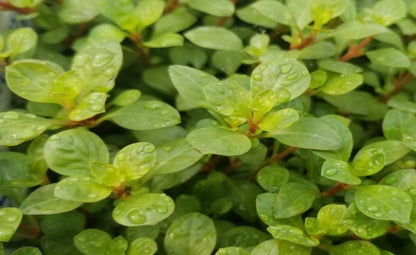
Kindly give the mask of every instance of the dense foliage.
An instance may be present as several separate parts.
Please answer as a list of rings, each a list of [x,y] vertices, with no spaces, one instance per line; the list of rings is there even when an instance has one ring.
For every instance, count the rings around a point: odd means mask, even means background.
[[[179,255],[264,255],[268,254],[305,255],[311,254],[358,255],[416,254],[416,48],[416,0],[89,0],[2,0],[0,10],[17,14],[16,19],[25,22],[25,27],[2,31],[0,38],[0,72],[13,96],[8,108],[0,114],[0,194],[13,201],[14,206],[0,208],[0,254],[13,251],[12,255],[147,255],[156,254]]]

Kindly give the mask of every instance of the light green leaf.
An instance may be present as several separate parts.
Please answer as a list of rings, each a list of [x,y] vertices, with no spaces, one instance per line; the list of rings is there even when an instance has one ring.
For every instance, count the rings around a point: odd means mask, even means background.
[[[337,50],[335,45],[329,42],[325,41],[321,41],[310,45],[302,49],[299,54],[300,54],[298,58],[307,60],[310,59],[319,59],[328,58],[333,56],[336,54]]]
[[[268,113],[260,122],[258,125],[262,130],[267,131],[273,131],[290,127],[292,124],[299,120],[299,116],[298,112],[294,109],[290,108],[286,108],[277,111],[273,111]]]
[[[380,184],[392,186],[396,187],[404,191],[409,191],[409,193],[412,193],[412,189],[416,188],[416,172],[412,169],[401,169],[403,170],[398,170],[391,173],[384,177],[379,183]]]
[[[384,141],[380,141],[367,145],[360,150],[356,155],[358,158],[360,151],[364,151],[368,149],[381,149],[384,151],[385,157],[385,165],[391,164],[392,163],[398,160],[403,157],[408,153],[410,152],[410,149],[403,145],[401,141],[390,140],[386,140]]]
[[[287,183],[281,186],[279,190],[278,195],[274,203],[274,216],[277,218],[288,218],[293,216],[298,215],[306,211],[311,207],[313,202],[317,196],[318,192],[317,188],[312,186],[308,186],[301,183],[291,182],[293,183]]]
[[[311,1],[307,0],[286,0],[286,5],[292,13],[292,15],[294,18],[296,22],[296,24],[299,30],[301,30],[307,26],[307,25],[313,21],[311,10]],[[298,7],[302,6],[302,8]]]
[[[314,22],[314,26],[318,28],[320,28],[327,23],[332,19],[336,17],[341,15],[343,13],[347,6],[347,1],[345,0],[313,0],[315,1],[311,1],[311,11]]]
[[[175,220],[169,227],[166,233],[164,241],[165,249],[168,255],[198,254],[201,255],[210,255],[215,247],[217,236],[214,224],[211,218],[199,213],[190,213],[182,216]]]
[[[202,106],[207,106],[206,100],[203,91],[203,87],[211,83],[218,82],[217,78],[207,73],[200,71],[196,69],[184,66],[178,65],[174,65],[169,67],[169,74],[174,86],[178,91],[181,96],[186,100],[194,104]]]
[[[312,248],[301,245],[296,244],[282,240],[275,239],[271,239],[263,242],[258,245],[251,251],[250,255],[274,255],[278,254],[293,255],[310,255],[311,251],[311,249]]]
[[[88,255],[101,254],[105,254],[107,246],[111,240],[111,236],[107,233],[99,229],[95,229],[91,228],[92,229],[86,229],[74,236],[74,243],[78,250],[82,252],[83,254]]]
[[[384,167],[386,155],[382,149],[377,149],[373,148],[371,149],[367,149],[360,152],[354,158],[351,172],[355,175],[358,176],[365,176],[374,174],[378,172]]]
[[[391,220],[406,223],[410,221],[410,214],[412,207],[412,199],[408,194],[398,188],[384,185],[370,185],[358,188],[355,192],[354,201],[360,211],[369,217],[380,220]]]
[[[351,73],[353,74],[331,76],[327,79],[325,84],[321,87],[320,86],[320,91],[322,91],[327,94],[334,95],[339,95],[347,93],[353,90],[357,87],[361,85],[363,82],[363,76],[360,74]]]
[[[251,143],[249,139],[244,135],[239,133],[225,128],[217,127],[207,127],[193,130],[188,134],[186,138],[189,143],[193,146],[199,150],[204,154],[215,154],[229,156],[233,156],[240,155],[248,151],[251,147]]]
[[[3,242],[7,242],[11,239],[18,227],[22,219],[23,214],[21,209],[12,207],[4,207],[0,208],[0,223],[1,221],[0,230],[0,241]]]
[[[136,29],[140,32],[141,31],[145,28],[159,20],[162,16],[165,5],[165,1],[161,0],[141,0],[137,5],[134,12],[134,16],[138,19],[138,25]]]
[[[371,51],[367,52],[366,55],[370,60],[372,63],[390,67],[404,68],[408,68],[410,65],[410,60],[405,54],[398,50],[393,48],[380,48],[382,49],[378,49]]]
[[[41,118],[29,113],[10,111],[5,112],[0,112],[0,145],[14,146],[20,144],[24,142],[32,139],[40,135],[50,127],[55,124],[55,121],[49,119]]]
[[[221,27],[203,26],[196,28],[186,32],[184,36],[193,43],[198,46],[205,48],[221,50],[227,50],[238,51],[243,49],[243,45],[241,39],[235,34],[231,31]]]
[[[98,182],[103,184],[107,186],[116,187],[118,187],[125,179],[121,171],[110,164],[97,162],[91,162],[90,168],[91,172],[91,174]]]
[[[126,106],[131,104],[138,100],[141,96],[141,91],[136,89],[129,89],[122,91],[120,94],[116,95],[114,99],[110,102],[110,105],[122,106]]]
[[[273,165],[266,166],[262,168],[261,168],[256,177],[256,179],[260,186],[264,189],[270,192],[274,192],[278,191],[280,187],[288,182],[289,178],[289,172],[286,168],[282,167],[277,164],[271,164]]]
[[[238,247],[226,247],[218,249],[215,255],[249,255],[249,252],[246,250],[242,248]]]
[[[114,159],[113,164],[117,169],[122,172],[127,180],[136,180],[142,177],[152,169],[156,162],[156,156],[155,147],[153,144],[146,142],[137,142],[129,145],[121,149],[116,155]]]
[[[89,176],[71,176],[65,178],[58,182],[54,190],[54,195],[59,198],[66,200],[73,201],[90,203],[99,201],[104,199],[111,194],[111,189],[106,186],[99,183],[95,181],[95,179]]]
[[[416,118],[414,114],[406,112],[396,109],[390,109],[386,114],[384,118],[382,126],[384,135],[387,139],[394,140],[405,140],[406,137],[416,137]]]
[[[23,187],[32,187],[37,185],[42,182],[42,177],[38,176],[36,172],[32,169],[32,159],[23,153],[7,151],[0,153],[0,193],[6,193],[8,189],[12,188]]]
[[[27,27],[25,28],[21,28],[14,30],[8,38],[7,40],[8,48],[9,52],[10,50],[10,57],[13,58],[17,56],[17,55],[28,51],[36,47],[38,38],[38,37],[37,33],[31,28]]]
[[[276,22],[271,19],[267,17],[261,13],[251,5],[248,5],[248,6],[241,8],[236,12],[236,16],[243,21],[247,23],[256,25],[271,29],[275,28],[277,24]]]
[[[234,5],[231,1],[227,0],[212,0],[208,1],[202,0],[189,0],[188,2],[187,0],[187,5],[193,9],[209,14],[216,16],[223,17],[229,17],[233,15],[234,11]]]
[[[114,112],[109,115],[115,123],[126,129],[139,130],[148,130],[167,127],[175,125],[180,123],[180,117],[179,113],[176,109],[165,103],[161,101],[151,100],[147,100],[145,101],[137,101]]]
[[[161,34],[155,37],[152,37],[149,41],[143,42],[143,45],[150,48],[162,48],[178,46],[182,46],[184,41],[183,37],[179,34],[173,33],[167,33],[165,34]]]
[[[229,51],[219,50],[221,51],[216,51],[212,56],[212,63],[214,67],[223,72],[229,75],[230,75],[234,74],[241,65],[244,59],[244,55],[241,52],[237,51]]]
[[[98,5],[96,0],[85,2],[82,0],[64,0],[61,4],[58,14],[59,18],[64,22],[70,24],[78,24],[90,21],[99,13]],[[79,7],[82,6],[82,8]]]
[[[122,65],[123,55],[121,47],[119,43],[113,40],[103,40],[89,43],[79,51],[76,54],[73,61],[71,69],[76,71],[79,75],[84,85],[82,92],[82,96],[90,92],[108,92],[113,88],[115,79]]]
[[[380,255],[380,253],[377,247],[373,244],[367,241],[355,240],[353,241],[348,241],[338,245],[331,246],[330,250],[329,251],[330,255],[355,255],[360,253],[368,255]]]
[[[42,0],[10,0],[9,2],[14,6],[21,8],[29,7],[33,7],[37,5],[42,2],[44,1]]]
[[[81,99],[77,106],[72,110],[71,111],[69,115],[69,119],[75,121],[80,121],[85,120],[105,111],[105,102],[107,98],[107,94],[102,92],[92,92],[87,95]]]
[[[346,232],[347,232],[348,228],[344,226],[342,220],[347,210],[346,206],[345,205],[337,204],[329,204],[320,208],[317,215],[317,219],[320,225],[324,226],[324,227],[329,235],[340,235]]]
[[[302,118],[289,127],[288,128],[274,131],[267,134],[268,137],[272,137],[283,143],[291,146],[311,149],[324,150],[336,150],[342,148],[343,144],[341,137],[335,132],[335,130],[324,121],[319,119],[313,118]]]
[[[310,247],[318,246],[319,244],[319,240],[313,237],[310,237],[301,229],[300,228],[288,225],[277,225],[273,226],[269,226],[267,229],[268,232],[271,233],[274,238],[283,240],[291,242],[297,244]]]
[[[256,211],[261,221],[267,225],[272,226],[283,224],[287,224],[300,227],[302,226],[302,219],[300,215],[295,216],[289,218],[279,219],[274,216],[274,211],[273,206],[275,201],[277,197],[277,193],[263,193],[257,195],[256,200]]]
[[[318,62],[318,66],[323,69],[329,71],[342,74],[343,75],[347,75],[349,74],[362,72],[363,70],[362,68],[356,65],[347,62],[343,62],[330,59],[323,59],[325,60],[321,60]]]
[[[290,58],[281,58],[269,62],[261,64],[252,71],[250,85],[251,91],[255,94],[259,94],[270,89],[276,93],[282,91],[289,92],[289,99],[293,99],[299,96],[309,88],[310,79],[310,75],[306,67],[297,60]]]
[[[193,25],[196,21],[196,17],[192,14],[185,8],[178,8],[168,14],[163,15],[163,17],[154,24],[153,29],[153,37],[156,37],[158,35],[172,33],[176,33],[181,31]]]
[[[122,42],[128,34],[115,26],[110,24],[100,24],[91,29],[91,30],[88,35],[88,39],[91,40],[101,41],[104,40],[114,40],[118,42]]]
[[[336,28],[333,32],[327,34],[326,37],[330,37],[334,36],[339,37],[346,39],[352,40],[365,38],[368,37],[387,32],[389,30],[383,26],[380,25],[375,23],[363,23],[353,20],[355,21],[350,21],[342,24]]]
[[[291,25],[294,21],[291,13],[288,7],[287,7],[283,4],[277,1],[267,0],[260,0],[262,1],[258,1],[251,5],[252,9],[253,8],[266,17],[278,23],[284,24],[287,25]]]
[[[350,165],[346,162],[340,160],[332,159],[327,159],[322,166],[321,175],[329,179],[337,181],[351,185],[359,185],[362,181],[357,177],[352,174]]]
[[[148,255],[152,255],[156,253],[158,249],[157,244],[152,238],[146,237],[141,237],[134,240],[130,243],[129,248],[127,252],[127,255],[144,255],[142,254]]]
[[[156,163],[154,169],[156,175],[162,175],[177,172],[183,170],[197,162],[203,155],[203,154],[194,148],[183,138],[164,144],[156,148],[157,158]]]
[[[327,75],[328,76],[326,71],[321,69],[319,69],[310,73],[311,77],[310,88],[313,89],[318,88],[322,86],[323,86],[327,79]]]
[[[11,254],[12,255],[42,255],[41,250],[40,252],[39,248],[33,247],[23,247],[13,251]]]
[[[100,0],[100,10],[102,15],[112,20],[119,26],[123,29],[131,33],[134,33],[139,21],[135,15],[134,11],[135,7],[131,0],[121,0],[117,1],[109,0]]]
[[[45,159],[49,167],[56,172],[63,175],[90,175],[90,162],[98,162],[107,163],[109,160],[109,153],[105,144],[98,136],[93,133],[81,128],[77,129],[72,129],[61,132],[51,136],[46,143],[44,149],[44,153]]]
[[[401,0],[383,0],[375,3],[373,7],[370,11],[370,16],[373,21],[378,23],[384,26],[389,26],[406,17],[407,11],[406,3]]]
[[[154,225],[163,220],[173,213],[174,209],[174,201],[170,197],[165,194],[153,193],[149,193],[136,196],[132,196],[123,201],[116,206],[113,211],[113,217],[115,221],[122,225],[129,226]]]
[[[57,184],[48,184],[50,185],[43,186],[37,189],[27,196],[20,206],[20,207],[25,215],[43,215],[56,214],[71,211],[76,208],[80,206],[83,202],[70,201],[59,198],[54,195],[54,190]]]
[[[233,204],[233,211],[242,218],[248,222],[253,222],[257,220],[258,216],[256,212],[256,206],[255,202],[256,200],[256,196],[261,193],[261,189],[254,183],[248,180],[242,179],[233,178],[229,178],[225,180],[227,192],[228,197],[232,200]]]

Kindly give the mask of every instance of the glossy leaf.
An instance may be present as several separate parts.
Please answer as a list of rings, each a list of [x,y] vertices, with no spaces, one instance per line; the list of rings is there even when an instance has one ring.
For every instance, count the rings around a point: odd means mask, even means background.
[[[36,47],[38,37],[36,33],[32,28],[26,27],[27,28],[22,28],[14,30],[10,35],[7,40],[8,47],[10,52],[10,57],[13,58],[19,54],[26,52]]]
[[[407,56],[398,50],[393,48],[382,48],[384,49],[379,49],[367,52],[366,55],[370,60],[372,63],[381,65],[385,66],[401,68],[408,68],[410,64],[410,62]]]
[[[63,131],[51,136],[45,144],[44,151],[45,160],[50,168],[58,173],[65,175],[90,175],[90,162],[98,162],[107,163],[109,160],[109,154],[106,145],[96,134],[81,128]]]
[[[161,18],[165,5],[165,1],[159,0],[143,0],[138,3],[135,9],[135,10],[134,14],[138,21],[138,25],[136,29],[139,31],[141,31],[145,28],[154,23]]]
[[[156,253],[158,249],[156,242],[152,239],[148,237],[141,237],[134,240],[130,243],[129,248],[126,254],[129,255],[152,255]]]
[[[384,151],[381,149],[367,149],[367,150],[360,152],[360,154],[355,157],[353,161],[352,169],[352,173],[357,176],[365,176],[374,174],[378,172],[384,167],[385,163],[385,159],[386,157]]]
[[[331,159],[327,159],[322,166],[321,175],[329,179],[333,180],[352,185],[357,185],[361,183],[361,180],[357,177],[351,173],[351,169],[350,165],[346,162],[339,160]]]
[[[128,226],[154,225],[163,220],[173,213],[174,207],[174,203],[172,199],[165,194],[152,193],[149,193],[130,197],[118,204],[114,209],[112,214],[115,221],[122,225]]]
[[[321,224],[325,228],[327,233],[330,235],[340,235],[346,232],[347,232],[348,228],[343,224],[342,220],[347,210],[346,206],[345,205],[335,204],[329,204],[320,208],[317,215],[317,219],[320,225]]]
[[[398,188],[384,185],[370,185],[361,187],[355,191],[354,202],[360,211],[369,217],[380,220],[391,220],[405,223],[409,222],[411,209],[412,209],[412,199],[408,194]]]
[[[287,224],[300,227],[302,226],[302,219],[300,215],[288,218],[281,219],[274,217],[274,203],[277,197],[277,193],[263,193],[257,195],[256,200],[256,209],[258,216],[262,222],[269,226],[273,226],[283,224]]]
[[[127,129],[138,130],[147,130],[167,127],[175,125],[180,123],[180,117],[178,111],[166,103],[161,101],[153,100],[148,100],[144,101],[138,101],[122,108],[110,114],[111,118],[114,122],[122,127]]]
[[[125,106],[129,105],[133,103],[139,99],[141,95],[141,91],[136,89],[129,89],[127,90],[126,90],[117,95],[111,102],[112,105],[121,106]]]
[[[22,247],[12,252],[11,255],[42,255],[41,251],[38,248],[34,247]]]
[[[83,97],[80,101],[78,105],[72,110],[71,111],[69,115],[69,119],[75,121],[81,121],[92,117],[100,113],[106,112],[105,111],[105,102],[107,98],[107,94],[106,93],[98,92],[93,92]]]
[[[315,238],[311,237],[310,237],[301,229],[300,228],[288,225],[277,225],[273,226],[268,226],[267,231],[271,233],[274,238],[283,240],[291,242],[297,244],[305,246],[312,247],[319,245],[319,240]]]
[[[156,37],[151,38],[150,40],[143,43],[144,46],[151,48],[162,48],[178,46],[182,46],[184,40],[182,36],[178,34],[174,33],[166,33],[168,34],[163,34]]]
[[[90,1],[87,3],[83,4],[82,0],[64,0],[62,4],[58,14],[60,19],[66,23],[73,24],[78,24],[92,20],[99,12],[99,10],[96,1]],[[79,8],[80,4],[84,7]]]
[[[416,188],[416,173],[414,170],[410,169],[401,169],[403,170],[398,170],[391,173],[384,177],[380,182],[380,184],[396,187],[404,191],[408,191],[412,194],[412,189]]]
[[[111,193],[111,189],[106,186],[99,183],[94,180],[94,178],[87,176],[71,176],[63,179],[57,183],[54,189],[54,195],[57,197],[65,200],[81,202],[86,202],[90,203],[99,201],[108,197]]]
[[[124,176],[120,169],[115,168],[113,165],[104,163],[96,162],[91,162],[90,167],[91,174],[98,182],[107,186],[116,187],[118,187],[124,180]]]
[[[311,252],[311,248],[309,247],[304,246],[285,241],[276,239],[272,239],[263,242],[258,245],[251,251],[250,255],[270,255],[277,254],[282,253],[280,254],[295,255],[309,255]]]
[[[270,239],[271,236],[269,234],[252,227],[246,226],[237,226],[229,229],[223,235],[219,245],[222,247],[233,247],[250,248],[254,246],[263,241]]]
[[[413,114],[409,113],[396,109],[390,109],[386,114],[384,118],[382,128],[383,126],[383,132],[386,138],[392,140],[403,140],[407,137],[412,137],[416,135],[416,127],[415,129],[416,122],[416,118]]]
[[[20,207],[25,215],[41,215],[56,214],[70,211],[78,207],[82,204],[81,202],[71,201],[58,198],[54,194],[54,190],[57,184],[50,184],[39,188],[32,192],[22,203]]]
[[[347,74],[349,75],[344,75],[332,77],[331,76],[321,88],[320,86],[320,90],[327,94],[334,95],[339,95],[347,93],[351,91],[362,84],[363,82],[363,76],[360,74]]]
[[[318,27],[319,28],[323,25],[327,23],[332,19],[342,14],[346,8],[347,6],[347,1],[343,0],[317,0],[311,2],[311,11],[313,19],[315,23],[314,26]]]
[[[330,255],[352,255],[361,253],[371,255],[380,255],[380,253],[377,247],[373,244],[367,241],[355,240],[353,241],[348,241],[338,245],[332,246],[331,247],[329,251]]]
[[[74,237],[74,241],[75,245],[82,253],[87,255],[100,254],[105,254],[107,244],[112,240],[109,234],[99,229],[95,229],[91,228],[92,229],[86,229],[81,232]]]
[[[203,26],[196,28],[186,32],[184,36],[193,43],[198,46],[205,48],[221,50],[228,50],[237,51],[242,50],[243,47],[241,39],[235,34],[229,30],[219,27]]]
[[[365,38],[368,37],[387,32],[388,31],[385,27],[378,24],[372,23],[362,23],[358,21],[351,21],[342,24],[335,29],[334,32],[328,34],[328,36],[337,36],[343,38],[352,40],[357,39]]]
[[[249,252],[246,250],[242,248],[238,247],[224,247],[224,248],[217,249],[219,250],[214,254],[217,255],[249,255]]]
[[[7,242],[11,239],[18,227],[22,219],[23,214],[21,209],[12,207],[4,207],[0,208],[0,220],[2,223],[0,227],[0,241],[3,242]]]
[[[275,192],[279,190],[280,187],[288,182],[289,178],[289,172],[287,169],[276,164],[271,164],[273,165],[266,166],[262,168],[261,168],[256,177],[256,179],[260,186],[267,191],[271,192]]]
[[[308,60],[309,59],[322,59],[331,57],[335,55],[336,53],[336,47],[334,44],[327,42],[323,41],[311,45],[304,48],[300,51],[300,55],[299,58],[302,59]]]
[[[407,8],[405,2],[401,0],[397,1],[393,0],[383,0],[376,3],[370,12],[370,15],[371,19],[380,24],[384,26],[388,26],[400,20],[406,16]]]
[[[210,1],[198,0],[188,0],[187,5],[193,9],[206,13],[216,16],[220,16],[221,17],[225,16],[226,17],[232,16],[234,12],[234,5],[231,1],[227,0],[214,0]]]
[[[170,33],[175,33],[183,30],[189,27],[196,22],[195,16],[185,8],[180,8],[175,10],[170,13],[164,15],[154,24],[153,29],[153,36]]]
[[[273,131],[290,127],[292,124],[299,120],[299,115],[297,111],[291,108],[286,108],[277,111],[269,112],[261,121],[258,125],[262,130],[267,131]]]
[[[182,216],[175,220],[168,228],[164,241],[165,249],[168,255],[196,254],[205,255],[210,255],[215,247],[217,234],[212,220],[208,217],[199,213],[190,213]]]
[[[214,154],[230,156],[240,155],[248,151],[251,147],[251,143],[249,139],[244,135],[224,128],[218,127],[207,127],[193,130],[188,134],[186,138],[189,143],[200,151],[204,154]]]
[[[278,23],[284,24],[287,25],[291,25],[293,22],[293,18],[291,13],[289,9],[285,5],[281,3],[276,1],[266,0],[256,1],[252,6],[252,8],[253,8],[266,17]]]
[[[90,41],[91,40],[114,40],[118,42],[122,42],[125,38],[127,35],[127,33],[121,30],[115,26],[110,24],[100,24],[91,29],[88,36]]]

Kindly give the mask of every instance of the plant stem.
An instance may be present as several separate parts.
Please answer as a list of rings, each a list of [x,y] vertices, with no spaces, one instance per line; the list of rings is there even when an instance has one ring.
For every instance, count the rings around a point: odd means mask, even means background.
[[[321,197],[324,198],[330,197],[333,196],[339,192],[345,189],[349,189],[350,187],[350,186],[344,183],[339,182],[327,191],[323,193],[322,193]]]
[[[297,45],[290,44],[290,50],[300,50],[313,43],[316,35],[316,33],[314,30],[309,36],[305,38],[301,35],[301,43]]]
[[[360,44],[356,45],[352,44],[350,45],[348,51],[341,57],[340,57],[339,61],[345,62],[353,58],[355,58],[359,57],[363,55],[363,50],[366,45],[372,41],[374,37],[372,36],[370,36],[363,40]]]
[[[217,21],[216,26],[223,26],[229,17],[222,17]],[[237,0],[231,0],[231,1],[235,6],[238,1],[239,0]]]
[[[13,11],[22,14],[27,14],[35,12],[36,10],[32,8],[22,8],[16,7],[11,4],[8,2],[0,2],[0,9],[2,9],[8,11]]]
[[[204,164],[200,172],[203,173],[208,173],[215,169],[221,161],[223,158],[223,156],[217,155],[213,155],[210,160]]]
[[[179,6],[179,0],[171,0],[164,11],[164,14],[167,14],[171,12]]]
[[[381,96],[380,99],[382,102],[386,102],[393,96],[402,90],[414,77],[414,76],[409,70],[408,72],[404,74],[397,77],[394,82],[394,89],[389,92]]]
[[[134,43],[137,49],[138,56],[141,58],[145,66],[148,67],[150,66],[150,62],[148,58],[147,52],[147,48],[143,46],[142,41],[141,35],[137,33],[137,34],[134,35],[129,37]]]

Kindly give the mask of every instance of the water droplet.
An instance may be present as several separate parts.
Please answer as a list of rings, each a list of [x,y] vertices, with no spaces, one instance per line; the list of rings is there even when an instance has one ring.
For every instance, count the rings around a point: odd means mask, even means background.
[[[288,81],[292,81],[298,78],[299,74],[298,76],[298,73],[293,73],[291,74],[287,76],[286,76],[285,80]]]
[[[391,185],[389,184],[393,184],[396,180],[397,179],[393,176],[388,176],[384,181],[385,183]]]
[[[382,214],[380,213],[375,213],[374,215],[377,217],[382,217]]]
[[[286,74],[290,72],[292,70],[293,66],[291,63],[285,63],[287,64],[282,64],[280,67],[280,69],[281,73]]]
[[[412,195],[416,195],[416,188],[412,188],[408,190],[408,193]]]
[[[326,170],[325,171],[325,175],[328,176],[334,176],[338,171],[338,170],[334,168],[330,168]]]
[[[82,237],[78,237],[77,240],[79,242],[85,242],[86,240],[86,238]]]
[[[18,113],[13,111],[8,111],[10,112],[4,112],[2,115],[3,119],[14,120],[18,120],[20,117]]]
[[[7,216],[7,221],[11,223],[16,222],[18,218],[17,216],[9,216],[8,218]]]
[[[168,208],[167,207],[162,205],[159,205],[154,207],[158,213],[164,214],[168,212]]]
[[[149,145],[146,145],[143,147],[143,151],[147,153],[150,153],[154,151],[155,150],[155,146],[152,144],[147,144]]]
[[[145,105],[145,108],[152,110],[157,109],[161,107],[161,103],[156,101],[149,101],[151,102],[147,102]]]
[[[263,79],[263,75],[260,73],[254,73],[252,77],[254,80],[258,81],[262,81]]]
[[[226,116],[227,116],[231,115],[234,111],[233,107],[229,105],[225,104],[221,105],[220,105],[216,107],[217,111]]]
[[[292,234],[299,235],[303,235],[303,231],[302,230],[297,228],[292,228],[294,229],[290,229],[289,232]]]
[[[258,66],[258,68],[261,72],[262,71],[266,70],[267,66],[268,65],[263,65],[265,64]]]
[[[143,215],[137,210],[133,210],[128,213],[127,217],[129,221],[135,224],[141,224],[145,222],[146,222],[147,218]]]
[[[310,73],[309,72],[305,70],[306,71],[303,71],[301,72],[302,76],[306,76]]]
[[[379,210],[379,207],[375,205],[372,205],[368,206],[367,210],[371,212],[375,212]]]
[[[120,160],[124,160],[126,158],[126,154],[122,153],[118,153],[117,155],[117,159]]]
[[[100,53],[102,54],[98,54],[95,56],[94,57],[92,61],[92,66],[97,68],[100,67],[101,67],[107,64],[112,60],[112,56],[110,54],[106,54]]]
[[[97,197],[97,195],[93,193],[91,193],[87,195],[87,197],[92,199],[96,197]]]
[[[160,116],[165,116],[170,112],[167,110],[163,111],[161,111],[160,114]]]

